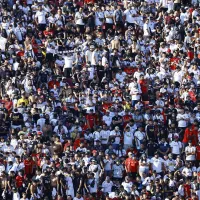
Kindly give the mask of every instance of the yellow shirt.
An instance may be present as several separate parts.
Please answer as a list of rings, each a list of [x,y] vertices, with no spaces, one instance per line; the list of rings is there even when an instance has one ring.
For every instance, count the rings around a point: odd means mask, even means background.
[[[24,99],[23,98],[19,99],[17,103],[17,107],[18,107],[23,103],[25,103],[25,106],[27,106],[29,102],[28,99]]]

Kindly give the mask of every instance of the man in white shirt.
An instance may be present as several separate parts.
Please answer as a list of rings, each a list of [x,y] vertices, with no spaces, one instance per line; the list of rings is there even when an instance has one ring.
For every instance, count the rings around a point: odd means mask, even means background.
[[[104,12],[102,11],[101,10],[99,6],[97,6],[97,9],[95,13],[95,26],[97,27],[98,26],[102,26],[104,18]]]
[[[171,152],[168,156],[168,158],[165,162],[165,165],[169,172],[174,172],[176,163],[174,159],[173,160],[172,155]]]
[[[118,126],[116,126],[115,129],[110,132],[110,139],[112,143],[113,149],[118,149],[120,142],[120,138],[121,134]]]
[[[100,137],[102,146],[105,147],[104,150],[108,145],[110,133],[110,129],[109,131],[107,127],[104,123],[103,128],[100,132]]]
[[[105,20],[106,25],[105,29],[108,30],[108,29],[112,29],[113,27],[113,22],[114,24],[113,19],[113,13],[114,15],[113,9],[112,11],[109,5],[106,6],[106,11],[104,13],[105,18],[106,22]]]
[[[178,65],[176,68],[176,70],[173,75],[173,81],[174,81],[176,85],[180,85],[182,82],[182,78],[183,80],[184,73]]]
[[[126,150],[131,147],[133,146],[134,135],[132,131],[131,131],[129,126],[128,125],[125,129],[124,134],[124,149]]]
[[[134,137],[136,145],[136,148],[139,149],[140,149],[141,144],[146,138],[146,133],[144,132],[142,127],[141,126],[137,128],[139,129],[134,133]]]
[[[24,38],[26,31],[26,30],[23,26],[22,28],[22,24],[23,23],[19,22],[17,27],[15,28],[14,32],[16,36],[20,43],[21,42],[22,42]]]
[[[186,128],[187,126],[187,124],[189,120],[189,116],[185,113],[184,114],[184,109],[180,109],[180,110],[176,118],[178,122],[178,127],[181,128]]]
[[[192,146],[192,141],[191,140],[187,143],[190,144],[186,147],[185,147],[186,161],[195,161],[196,155],[196,147],[194,146]]]
[[[155,172],[159,174],[162,173],[164,166],[164,160],[160,157],[159,156],[157,152],[155,153],[153,158],[151,158],[151,165],[152,171],[157,171]]]
[[[75,58],[73,54],[74,53],[67,53],[67,55],[63,57],[65,62],[63,70],[64,72],[64,76],[68,78],[72,77],[71,76],[71,73],[74,60],[75,62]]]
[[[120,67],[119,70],[120,71],[116,74],[116,78],[120,83],[124,83],[123,82],[126,77],[126,73],[125,72],[124,73]]]
[[[103,192],[106,193],[110,193],[112,190],[113,182],[111,181],[109,176],[107,176],[105,180],[102,184]]]
[[[128,7],[129,8],[125,10],[124,13],[124,14],[126,18],[125,20],[127,24],[127,27],[130,26],[134,27],[134,22],[136,21],[137,13],[135,9],[132,9],[132,7],[131,2]]]
[[[176,135],[175,134],[174,139],[170,144],[171,150],[172,155],[173,153],[173,158],[176,158],[178,154],[179,155],[180,155],[182,148],[182,144],[178,139],[180,138]]]
[[[44,114],[40,114],[40,119],[37,120],[37,125],[39,125],[41,129],[42,129],[44,125],[46,120],[45,119],[43,115]]]
[[[86,16],[84,12],[83,14],[83,8],[79,8],[79,10],[80,11],[76,12],[75,17],[75,21],[76,25],[80,28],[80,32],[83,33],[84,32],[84,28],[85,24],[84,19]]]
[[[103,119],[102,119],[105,124],[109,127],[111,125],[112,121],[112,117],[110,116],[110,112],[107,110],[105,115],[103,117]]]
[[[150,37],[151,33],[151,31],[149,25],[149,19],[147,19],[144,24],[143,27],[143,34],[144,38],[148,39],[146,38]]]
[[[126,175],[125,180],[126,181],[122,182],[122,186],[123,186],[125,191],[129,193],[131,193],[131,190],[133,183],[130,181],[128,175],[127,177]]]
[[[38,25],[38,29],[41,31],[44,31],[46,27],[46,21],[47,23],[46,18],[46,12],[43,10],[41,4],[39,7],[39,10],[36,12],[35,17],[36,24]]]

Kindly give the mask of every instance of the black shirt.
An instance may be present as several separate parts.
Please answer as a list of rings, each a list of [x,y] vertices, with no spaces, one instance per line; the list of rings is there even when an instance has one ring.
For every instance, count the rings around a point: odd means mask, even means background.
[[[18,126],[23,124],[23,115],[20,113],[12,113],[11,117],[12,125]]]
[[[118,115],[119,116],[114,116],[112,119],[112,121],[118,121],[122,119],[122,117]],[[122,124],[120,123],[118,123],[113,125],[118,126]]]
[[[158,147],[159,146],[155,143],[148,143],[147,146],[147,153],[148,157],[153,157],[155,152],[157,151]]]
[[[149,139],[152,138],[150,139],[154,139],[154,125],[147,125],[146,128],[146,133]]]

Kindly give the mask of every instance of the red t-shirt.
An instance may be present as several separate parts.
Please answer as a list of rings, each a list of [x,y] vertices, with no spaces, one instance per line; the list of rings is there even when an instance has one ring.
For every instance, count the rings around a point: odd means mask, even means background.
[[[4,103],[5,107],[8,111],[9,115],[12,111],[13,104],[12,101],[10,101],[0,100],[0,103]]]
[[[184,196],[186,197],[190,197],[191,195],[191,185],[187,184],[185,184],[183,185],[184,189]]]
[[[176,64],[178,64],[180,59],[178,58],[174,57],[170,59],[170,66],[171,70],[176,70]],[[175,64],[172,64],[173,63]]]
[[[147,85],[147,81],[144,79],[142,80],[139,81],[139,82],[142,92],[143,93],[147,93],[148,91]]]
[[[188,51],[187,54],[191,61],[192,60],[194,59],[194,53],[192,51]]]
[[[123,117],[124,124],[123,127],[124,125],[124,129],[128,123],[132,118],[132,115],[124,115]]]
[[[196,146],[197,145],[198,137],[198,131],[194,129],[194,126],[191,130],[188,128],[186,128],[184,135],[183,141],[184,143],[188,143],[189,140],[191,140],[193,145]]]
[[[25,169],[24,167],[25,174],[32,174],[33,172],[34,161],[32,160],[24,160]]]
[[[96,124],[96,118],[95,114],[87,114],[86,116],[86,120],[87,120],[90,126],[89,128],[93,128],[94,124]]]
[[[188,93],[190,97],[193,102],[196,102],[196,95],[193,91],[189,91]]]
[[[24,177],[22,176],[17,176],[16,179],[16,184],[17,188],[23,187],[22,186],[24,181]]]
[[[110,103],[104,102],[102,108],[103,106],[103,111],[106,112],[112,105],[112,103]]]
[[[131,159],[133,158],[127,158],[125,162],[125,165],[127,169],[127,172],[137,172],[138,170],[139,162],[136,160]]]
[[[76,139],[74,142],[74,150],[76,150],[80,145],[80,139]]]

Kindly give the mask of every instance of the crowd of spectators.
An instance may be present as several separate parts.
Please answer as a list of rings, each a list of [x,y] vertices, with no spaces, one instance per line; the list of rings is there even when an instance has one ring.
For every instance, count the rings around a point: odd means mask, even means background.
[[[200,9],[198,0],[137,0],[131,1],[99,0],[1,0],[0,5],[0,200],[112,200],[200,200],[200,195]]]

